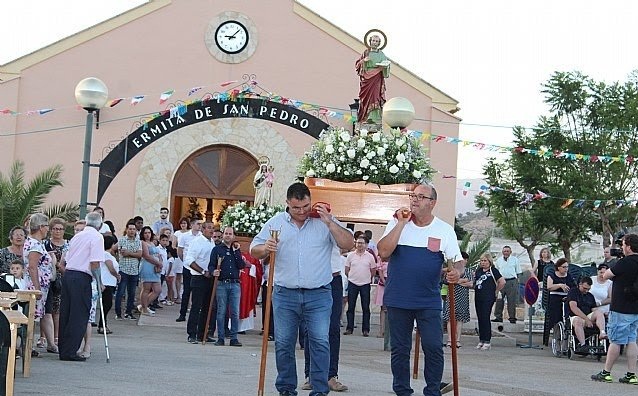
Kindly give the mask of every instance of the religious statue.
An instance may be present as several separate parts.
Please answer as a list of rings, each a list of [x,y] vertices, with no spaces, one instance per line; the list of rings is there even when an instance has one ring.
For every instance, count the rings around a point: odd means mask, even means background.
[[[255,197],[254,205],[259,206],[263,204],[270,207],[272,204],[272,190],[274,179],[274,167],[269,164],[269,159],[266,157],[261,157],[259,161],[260,166],[254,177]]]
[[[390,63],[382,51],[387,42],[385,34],[379,30],[373,29],[367,33],[364,39],[367,48],[355,63],[355,68],[360,79],[358,122],[362,123],[377,124],[381,124],[382,107],[386,101],[385,96],[385,80],[389,75]]]

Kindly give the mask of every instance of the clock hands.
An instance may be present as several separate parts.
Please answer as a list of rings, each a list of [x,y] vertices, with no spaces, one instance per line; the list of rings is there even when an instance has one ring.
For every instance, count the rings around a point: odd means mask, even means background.
[[[232,35],[225,35],[226,38],[230,39],[234,39],[237,34],[238,33],[239,33],[241,29],[237,29],[237,31]]]

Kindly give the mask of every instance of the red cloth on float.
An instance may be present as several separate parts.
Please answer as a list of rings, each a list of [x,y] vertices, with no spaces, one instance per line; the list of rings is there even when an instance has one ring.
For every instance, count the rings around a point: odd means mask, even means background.
[[[241,319],[245,319],[249,317],[255,308],[258,294],[263,273],[263,268],[259,260],[247,253],[243,252],[242,255],[246,263],[254,264],[256,268],[256,277],[252,277],[248,267],[240,271],[240,283],[241,291],[239,317]]]

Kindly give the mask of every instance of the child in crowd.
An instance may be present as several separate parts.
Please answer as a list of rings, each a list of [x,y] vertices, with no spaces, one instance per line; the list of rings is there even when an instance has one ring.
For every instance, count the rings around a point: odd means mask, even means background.
[[[177,257],[177,251],[173,248],[169,246],[167,249],[167,259],[164,268],[166,268],[166,276],[167,292],[166,305],[173,305],[176,298],[176,290],[175,286],[176,272],[175,260]]]
[[[15,289],[22,290],[26,290],[26,282],[23,276],[24,274],[24,264],[21,259],[17,259],[12,261],[10,267],[10,274],[14,276],[14,285],[12,285]]]

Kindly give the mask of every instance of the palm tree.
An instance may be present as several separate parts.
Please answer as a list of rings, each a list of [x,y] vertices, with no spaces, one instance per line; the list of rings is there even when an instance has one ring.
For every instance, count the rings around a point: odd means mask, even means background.
[[[477,267],[481,255],[488,252],[490,248],[491,244],[491,236],[489,235],[482,239],[475,242],[470,246],[470,240],[473,234],[468,232],[464,236],[459,245],[461,251],[464,251],[468,253],[469,257],[466,264],[467,267],[473,270]]]
[[[24,162],[17,160],[12,165],[7,176],[0,171],[0,238],[6,238],[11,228],[17,225],[23,225],[26,218],[31,214],[41,212],[50,217],[60,217],[68,221],[75,221],[79,213],[79,206],[75,203],[54,204],[44,207],[45,200],[54,187],[63,187],[61,177],[63,170],[62,165],[55,165],[37,174],[29,181],[25,180]]]

